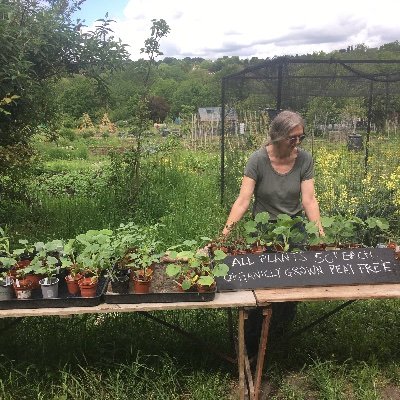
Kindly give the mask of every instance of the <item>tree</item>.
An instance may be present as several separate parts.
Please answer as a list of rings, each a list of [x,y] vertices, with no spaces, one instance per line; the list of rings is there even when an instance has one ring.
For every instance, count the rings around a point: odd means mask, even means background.
[[[8,19],[0,19],[0,191],[10,197],[14,194],[17,187],[23,189],[20,177],[27,177],[27,166],[32,153],[29,147],[29,139],[41,124],[50,132],[54,131],[54,126],[60,111],[55,100],[54,83],[61,77],[71,74],[82,74],[90,77],[96,81],[99,87],[105,88],[103,74],[108,71],[114,71],[122,67],[124,62],[128,57],[125,47],[120,41],[115,41],[109,28],[110,20],[103,19],[93,32],[82,33],[81,24],[74,24],[71,20],[72,13],[83,4],[85,0],[2,0],[3,12],[7,12]]]
[[[164,121],[167,116],[170,109],[170,107],[164,98],[159,96],[153,96],[149,98],[149,102],[150,116],[152,121],[155,122],[164,122]]]
[[[125,47],[120,41],[115,41],[109,28],[110,20],[103,19],[93,32],[82,33],[80,25],[71,23],[71,15],[85,0],[51,0],[16,0],[7,3],[11,18],[0,23],[0,100],[11,96],[20,96],[3,108],[9,113],[0,120],[0,145],[12,145],[20,142],[27,143],[39,124],[49,124],[55,117],[58,111],[54,106],[52,87],[53,82],[63,76],[74,73],[84,74],[96,80],[99,87],[104,83],[101,74],[107,71],[119,69],[128,57]]]

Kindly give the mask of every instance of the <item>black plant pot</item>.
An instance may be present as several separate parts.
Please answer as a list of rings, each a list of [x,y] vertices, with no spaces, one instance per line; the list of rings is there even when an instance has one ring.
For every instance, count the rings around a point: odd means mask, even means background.
[[[117,278],[117,279],[111,281],[111,286],[113,293],[123,294],[127,294],[129,291],[129,276],[125,275],[124,276],[118,277]]]

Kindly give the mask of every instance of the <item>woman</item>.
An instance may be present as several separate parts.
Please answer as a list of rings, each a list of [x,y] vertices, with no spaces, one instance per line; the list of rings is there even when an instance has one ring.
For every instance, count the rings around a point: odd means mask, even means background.
[[[314,221],[318,227],[320,235],[324,235],[320,220],[320,212],[314,189],[314,183],[313,160],[311,154],[297,147],[305,137],[304,130],[304,120],[298,113],[290,111],[282,111],[272,120],[269,131],[269,142],[251,155],[246,166],[239,195],[232,207],[222,233],[228,235],[233,225],[239,221],[248,210],[251,200],[254,194],[253,215],[265,211],[269,212],[271,222],[276,221],[278,214],[286,214],[292,217],[303,214],[303,209],[309,221]],[[292,302],[274,303],[272,310],[271,332],[280,336],[286,325],[294,319],[296,311],[296,303]],[[256,308],[250,313],[245,325],[246,346],[249,357],[254,355],[257,349],[261,329],[262,315]]]
[[[309,221],[314,221],[318,226],[320,234],[323,235],[323,229],[320,222],[320,212],[314,189],[313,168],[313,162],[311,154],[297,147],[305,137],[304,130],[304,120],[299,114],[291,111],[283,111],[271,121],[269,133],[270,139],[267,144],[252,154],[246,166],[239,195],[233,205],[222,234],[227,236],[232,226],[241,219],[248,209],[254,193],[253,216],[260,212],[267,211],[270,215],[270,220],[275,221],[278,214],[286,214],[293,217],[302,214],[303,209]]]

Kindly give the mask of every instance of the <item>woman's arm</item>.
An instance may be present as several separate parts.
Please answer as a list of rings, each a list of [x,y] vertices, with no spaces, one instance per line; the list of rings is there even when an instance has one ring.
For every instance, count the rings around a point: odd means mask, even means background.
[[[306,215],[309,220],[315,222],[317,225],[321,236],[324,236],[324,231],[320,219],[320,214],[319,205],[315,195],[314,179],[308,179],[301,182],[301,190],[302,204]]]
[[[240,220],[248,209],[255,187],[255,180],[246,176],[243,177],[239,195],[232,207],[224,228],[222,232],[223,235],[228,235],[233,225]]]

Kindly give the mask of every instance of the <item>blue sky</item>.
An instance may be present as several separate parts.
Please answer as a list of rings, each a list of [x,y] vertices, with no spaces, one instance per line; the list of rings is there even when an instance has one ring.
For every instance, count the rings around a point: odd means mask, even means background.
[[[92,24],[96,19],[104,18],[105,15],[108,11],[110,19],[121,18],[123,17],[123,9],[130,0],[111,0],[107,1],[99,0],[87,0],[81,5],[81,10],[77,12],[74,16],[76,18],[84,19],[86,20],[85,24],[88,25]]]
[[[151,19],[164,19],[170,27],[170,33],[159,43],[164,56],[177,58],[192,57],[200,57],[211,60],[226,56],[237,56],[243,58],[257,57],[261,59],[269,57],[298,54],[303,55],[321,51],[328,52],[345,48],[351,45],[363,44],[371,48],[400,39],[400,1],[390,0],[337,0],[333,1],[315,0],[286,0],[282,2],[259,0],[248,0],[237,4],[229,0],[202,0],[199,4],[189,0],[88,0],[82,4],[82,10],[74,16],[86,19],[87,30],[92,29],[94,20],[104,17],[108,10],[110,19],[117,20],[112,26],[114,38],[119,38],[126,44],[133,60],[143,57],[140,52],[145,40],[150,37]]]

